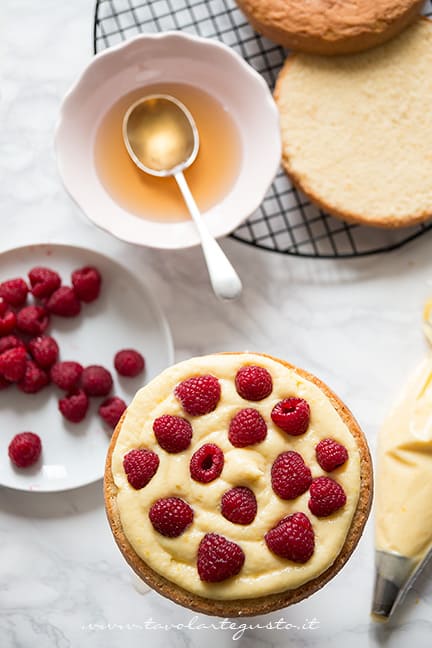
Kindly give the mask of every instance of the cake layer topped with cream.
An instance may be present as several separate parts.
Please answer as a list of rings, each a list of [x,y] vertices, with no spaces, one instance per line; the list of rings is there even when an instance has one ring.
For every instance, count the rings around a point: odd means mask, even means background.
[[[360,455],[356,441],[329,398],[320,387],[275,359],[254,353],[218,354],[190,359],[166,370],[136,394],[123,420],[112,456],[112,475],[118,490],[117,503],[123,531],[137,555],[155,571],[182,588],[203,597],[228,600],[257,597],[296,588],[320,575],[335,561],[343,546],[357,506],[360,488]],[[243,367],[260,367],[270,379],[252,386],[250,397],[263,396],[260,400],[245,400],[243,385],[235,378]],[[197,385],[184,382],[200,376],[214,377]],[[149,471],[145,480],[139,484],[139,469]],[[295,538],[288,539],[289,525],[293,525]],[[213,406],[213,410],[199,415],[194,408],[204,410]],[[316,450],[318,444],[324,441],[322,457]],[[199,392],[200,385],[208,386],[208,392]],[[287,398],[291,407],[281,407]],[[172,428],[175,439],[168,438]]]

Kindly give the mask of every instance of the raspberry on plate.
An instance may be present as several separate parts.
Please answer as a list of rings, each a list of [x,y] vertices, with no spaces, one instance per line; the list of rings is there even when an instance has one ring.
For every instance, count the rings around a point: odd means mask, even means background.
[[[294,451],[287,451],[280,454],[273,463],[271,470],[271,481],[274,492],[280,497],[285,500],[290,500],[295,498],[307,491],[312,482],[312,477],[310,469],[305,463],[301,455]]]
[[[97,299],[99,295],[102,281],[99,271],[94,266],[86,266],[76,270],[72,274],[72,284],[78,298],[85,303],[89,303]]]
[[[159,464],[159,458],[157,454],[152,451],[145,449],[133,449],[124,456],[123,462],[123,466],[129,483],[134,489],[138,490],[146,486],[155,474],[157,471]]]
[[[344,464],[348,458],[348,453],[345,447],[332,438],[327,438],[320,441],[315,448],[317,461],[323,470],[330,472]]]
[[[239,545],[216,533],[207,533],[200,542],[198,549],[197,564],[197,568],[200,579],[205,582],[220,582],[225,580],[238,574],[242,568],[245,560],[245,554]]]
[[[241,368],[237,373],[235,379],[236,388],[239,395],[246,400],[253,401],[260,401],[267,397],[271,394],[273,387],[272,378],[270,374],[265,368],[253,365],[249,365]]]
[[[64,418],[73,423],[79,423],[85,418],[89,405],[89,400],[85,392],[81,388],[69,393],[63,398],[59,400],[58,407]]]
[[[0,297],[0,336],[8,335],[12,332],[16,325],[16,316],[14,312],[10,308],[8,303]]]
[[[0,391],[1,391],[11,386],[12,384],[13,383],[9,381],[0,374]]]
[[[66,286],[61,286],[51,294],[46,304],[49,311],[57,316],[66,317],[73,317],[78,315],[81,310],[81,304],[74,291],[73,288]]]
[[[38,299],[50,297],[52,293],[60,287],[61,283],[61,279],[58,273],[48,268],[40,266],[38,266],[31,269],[28,274],[30,282],[32,294]]]
[[[346,501],[346,495],[341,485],[334,480],[328,477],[319,477],[314,479],[310,488],[310,499],[308,504],[309,508],[314,515],[318,517],[327,517],[345,505]]]
[[[224,455],[222,450],[215,444],[205,444],[193,453],[190,462],[190,476],[196,481],[203,483],[208,483],[219,477],[222,471],[224,463]]]
[[[20,310],[17,315],[17,328],[23,332],[32,335],[42,335],[48,327],[49,321],[49,314],[43,306],[29,305]]]
[[[193,521],[194,514],[190,505],[180,498],[176,497],[167,497],[156,500],[149,510],[149,517],[153,527],[159,533],[164,536],[173,538],[180,536]]]
[[[255,518],[257,511],[257,503],[256,498],[252,490],[247,487],[238,486],[226,491],[221,498],[221,511],[223,516],[231,522],[236,524],[247,525],[252,523]]]
[[[192,425],[185,419],[177,416],[169,415],[164,415],[155,419],[153,426],[153,430],[160,446],[167,452],[172,453],[176,453],[184,451],[189,447],[192,437]]]
[[[65,391],[72,391],[79,386],[81,376],[83,372],[83,368],[80,363],[72,361],[65,361],[54,364],[50,372],[51,379],[56,386]]]
[[[57,360],[59,349],[57,342],[51,336],[39,336],[41,337],[34,338],[28,343],[29,350],[34,360],[40,368],[46,369],[52,366]]]
[[[24,374],[21,380],[18,381],[17,386],[23,392],[29,394],[33,394],[38,392],[50,383],[50,378],[48,373],[39,367],[36,363],[31,360],[27,360]]]
[[[17,347],[8,349],[0,355],[0,373],[3,377],[12,382],[17,382],[22,379],[26,370],[27,358],[27,354],[26,350],[22,345]]]
[[[239,448],[259,443],[265,439],[267,434],[267,426],[265,421],[261,415],[256,409],[250,408],[246,408],[239,411],[232,419],[229,426],[228,437],[232,445]]]
[[[17,307],[22,306],[27,299],[28,289],[26,282],[21,278],[15,278],[1,283],[0,286],[0,297],[2,298],[12,306]]]
[[[12,462],[18,467],[23,468],[28,467],[36,463],[40,456],[42,448],[41,439],[37,434],[30,432],[23,432],[14,436],[8,447],[8,454]]]
[[[113,382],[110,372],[102,366],[96,365],[90,365],[83,370],[81,377],[81,383],[82,387],[88,396],[107,396],[111,390]]]
[[[0,336],[7,335],[11,333],[14,329],[16,325],[16,315],[12,310],[8,310],[4,315],[0,316]]]
[[[181,403],[185,411],[192,416],[204,415],[213,411],[216,407],[220,399],[221,393],[221,389],[219,381],[213,375],[198,375],[185,380],[177,385],[174,392],[176,397]]]
[[[22,339],[21,339],[15,335],[7,335],[7,336],[0,338],[0,354],[4,353],[3,352],[13,348],[21,347],[25,348],[25,345]]]
[[[304,434],[309,426],[310,414],[310,408],[308,403],[304,399],[291,397],[283,400],[275,405],[271,413],[272,421],[280,428],[292,436],[296,436]]]
[[[297,512],[282,519],[278,524],[265,534],[265,541],[270,551],[279,556],[300,564],[306,563],[310,559],[314,552],[315,544],[315,538],[313,529],[309,519],[304,513]]]
[[[98,409],[98,412],[103,421],[113,429],[115,428],[121,417],[127,407],[125,402],[121,398],[117,397],[110,397],[101,403]]]
[[[135,377],[144,371],[145,361],[142,355],[137,351],[133,349],[125,349],[117,352],[114,359],[114,367],[121,376],[130,377]]]

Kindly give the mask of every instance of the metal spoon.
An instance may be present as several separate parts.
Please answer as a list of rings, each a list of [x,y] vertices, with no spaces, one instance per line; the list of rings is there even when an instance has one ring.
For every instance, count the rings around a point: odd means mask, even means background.
[[[174,176],[192,218],[198,230],[211,284],[216,295],[223,299],[237,299],[241,293],[242,285],[239,277],[223,251],[206,226],[190,190],[183,173],[195,160],[199,149],[199,134],[192,115],[180,101],[169,95],[158,94],[145,97],[131,105],[124,116],[123,125],[123,137],[128,153],[139,169],[151,175],[161,177]]]

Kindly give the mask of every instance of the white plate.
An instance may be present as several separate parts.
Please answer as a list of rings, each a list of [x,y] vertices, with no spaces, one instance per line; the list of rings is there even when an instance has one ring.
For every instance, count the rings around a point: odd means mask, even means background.
[[[68,319],[53,316],[48,332],[59,342],[61,360],[76,360],[84,365],[101,364],[112,372],[114,387],[112,393],[129,402],[138,388],[173,362],[173,349],[170,331],[161,310],[144,285],[125,268],[106,257],[93,251],[66,245],[48,244],[17,248],[0,255],[0,281],[17,276],[27,277],[27,273],[35,264],[48,266],[59,272],[65,285],[70,285],[70,271],[85,265],[94,265],[100,270],[103,280],[101,295],[93,304],[84,304],[79,317]],[[102,399],[91,399],[91,405],[85,420],[79,424],[68,423],[60,414],[57,403],[63,392],[51,385],[36,394],[25,395],[13,386],[0,392],[0,484],[19,490],[48,492],[67,490],[102,479],[106,454],[111,434],[97,414],[97,408]],[[32,431],[41,437],[43,447],[42,456],[36,465],[28,469],[15,469],[8,457],[8,445],[13,436],[21,431]],[[113,358],[116,351],[124,348],[137,348],[146,358],[146,373],[133,379],[120,378],[113,367]]]

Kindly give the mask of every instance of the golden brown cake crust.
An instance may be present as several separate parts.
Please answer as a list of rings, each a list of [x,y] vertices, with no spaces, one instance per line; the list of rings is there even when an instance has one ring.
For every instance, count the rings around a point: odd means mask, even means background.
[[[273,356],[257,353],[282,364],[316,385],[325,393],[350,431],[357,443],[360,455],[360,473],[361,485],[358,503],[344,546],[333,564],[319,576],[296,589],[252,599],[224,600],[209,599],[198,596],[187,591],[168,580],[149,567],[134,551],[123,531],[117,504],[117,488],[114,482],[111,468],[112,456],[125,414],[121,418],[114,432],[107,455],[104,484],[104,491],[106,511],[109,523],[118,547],[129,564],[139,577],[160,594],[185,607],[201,613],[224,617],[252,616],[271,612],[298,602],[312,594],[322,587],[338,573],[353,552],[361,536],[370,511],[373,489],[372,461],[364,435],[349,409],[345,405],[326,385],[313,375]]]
[[[237,3],[255,30],[273,41],[291,49],[322,55],[335,55],[359,52],[379,45],[394,37],[415,20],[424,4],[424,0],[338,0],[237,0]]]

